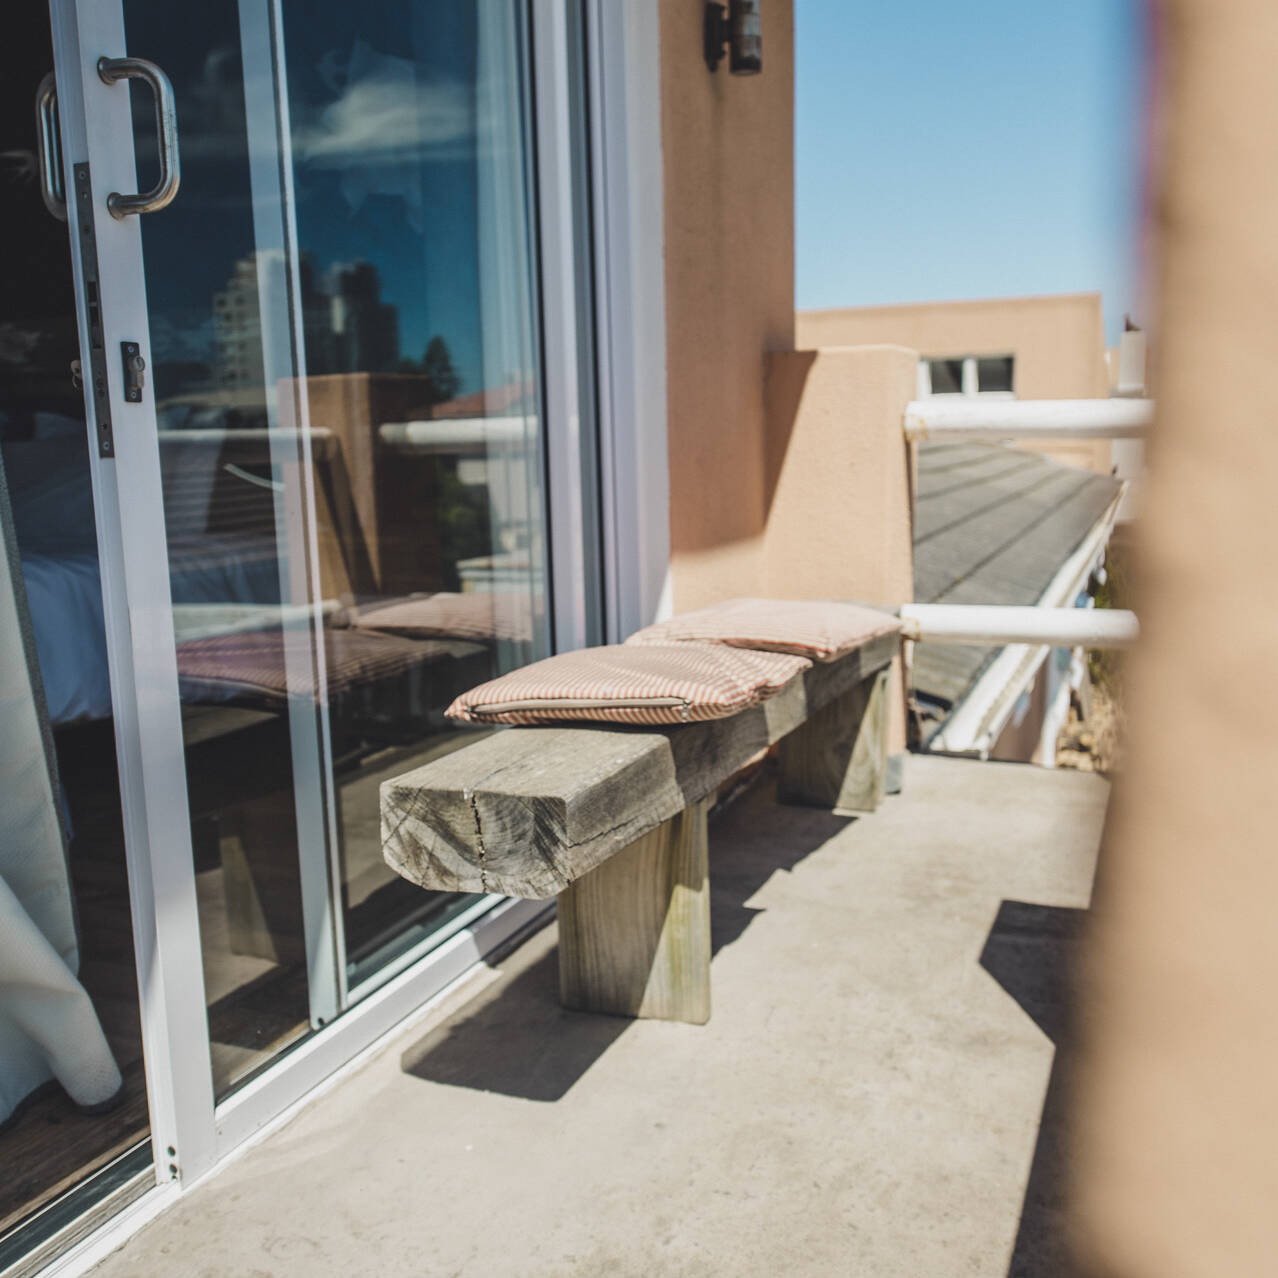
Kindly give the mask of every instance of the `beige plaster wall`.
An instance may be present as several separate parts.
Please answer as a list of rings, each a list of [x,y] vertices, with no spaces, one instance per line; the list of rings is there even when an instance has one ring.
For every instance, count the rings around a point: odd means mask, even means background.
[[[913,599],[912,514],[909,454],[899,423],[915,388],[916,352],[896,345],[771,353],[768,357],[765,578],[768,594],[781,598],[848,597],[895,604]]]
[[[730,76],[724,64],[712,75],[702,59],[703,0],[660,0],[661,70],[671,554],[673,605],[679,612],[731,595],[760,593],[763,578],[765,412],[764,353],[794,346],[793,7],[791,0],[769,0],[763,7],[763,72],[756,76]]]
[[[1271,588],[1278,529],[1278,168],[1274,156],[1278,127],[1278,7],[1269,0],[1164,0],[1163,16],[1161,166],[1154,206],[1160,293],[1158,419],[1147,448],[1149,482],[1136,547],[1143,640],[1131,659],[1131,728],[1096,895],[1093,958],[1085,1000],[1089,1048],[1078,1084],[1078,1219],[1086,1231],[1092,1273],[1133,1278],[1254,1278],[1278,1272],[1278,750],[1278,594]]]
[[[887,342],[911,347],[930,358],[1007,354],[1015,356],[1014,389],[1020,399],[1099,398],[1109,394],[1101,294],[1088,293],[822,310],[800,312],[796,321],[796,342],[800,347],[846,345]],[[1105,441],[1061,441],[1037,446],[1058,460],[1110,473],[1109,444]]]
[[[782,597],[853,597],[897,603],[912,597],[911,509],[908,454],[901,435],[902,410],[914,393],[916,353],[891,346],[867,351],[795,352],[794,273],[793,0],[769,0],[763,7],[764,71],[755,78],[708,72],[701,57],[702,0],[661,0],[661,27],[668,425],[673,608],[680,612],[735,595],[764,594]],[[893,748],[904,747],[903,708],[892,721]]]
[[[915,388],[917,352],[896,345],[771,353],[767,365],[767,441],[765,479],[764,593],[775,598],[852,598],[892,605],[913,600],[912,464],[899,424]],[[899,665],[894,672],[890,749],[905,749],[904,687]]]

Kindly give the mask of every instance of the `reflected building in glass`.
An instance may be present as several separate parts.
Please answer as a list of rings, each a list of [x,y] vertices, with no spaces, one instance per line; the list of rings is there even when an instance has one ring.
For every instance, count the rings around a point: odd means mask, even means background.
[[[332,265],[319,283],[311,259],[304,257],[299,268],[300,298],[308,372],[316,375],[365,371],[394,372],[400,363],[398,314],[396,308],[381,300],[381,281],[376,267],[365,261]],[[237,260],[225,287],[212,296],[214,354],[212,361],[217,385],[223,389],[266,386],[266,373],[259,291],[259,266],[256,253]]]

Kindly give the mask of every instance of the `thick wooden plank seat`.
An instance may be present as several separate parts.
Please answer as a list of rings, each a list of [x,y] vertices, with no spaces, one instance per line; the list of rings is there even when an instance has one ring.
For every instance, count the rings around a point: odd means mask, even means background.
[[[381,785],[383,857],[401,876],[427,889],[497,893],[535,899],[559,895],[561,989],[569,1007],[703,1022],[709,1015],[709,928],[705,812],[717,789],[769,746],[780,741],[780,799],[840,809],[872,811],[882,796],[886,754],[886,680],[900,637],[878,636],[835,661],[815,664],[764,704],[725,719],[657,729],[601,725],[507,728]]]

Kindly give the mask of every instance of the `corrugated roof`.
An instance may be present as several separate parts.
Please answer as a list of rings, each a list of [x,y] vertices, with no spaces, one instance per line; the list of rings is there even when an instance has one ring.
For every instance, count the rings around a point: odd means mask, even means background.
[[[915,601],[931,603],[1034,604],[1116,498],[1121,486],[1117,479],[1058,463],[1042,455],[1000,444],[924,442],[919,446],[914,545]],[[917,644],[914,655],[913,681],[916,692],[946,708],[962,697],[998,653],[999,648]]]

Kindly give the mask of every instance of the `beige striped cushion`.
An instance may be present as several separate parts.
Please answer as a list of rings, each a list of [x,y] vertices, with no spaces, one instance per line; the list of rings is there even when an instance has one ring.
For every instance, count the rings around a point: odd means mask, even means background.
[[[735,647],[797,654],[819,661],[830,661],[880,636],[900,631],[900,621],[894,615],[856,604],[837,601],[799,601],[742,598],[730,600],[647,627],[630,636],[626,644],[643,645],[691,641],[719,643]]]
[[[561,654],[524,667],[468,691],[454,701],[445,714],[460,720],[487,723],[534,724],[581,720],[647,725],[675,724],[726,717],[759,703],[776,693],[811,663],[801,657],[731,649],[711,644],[597,647]]]

